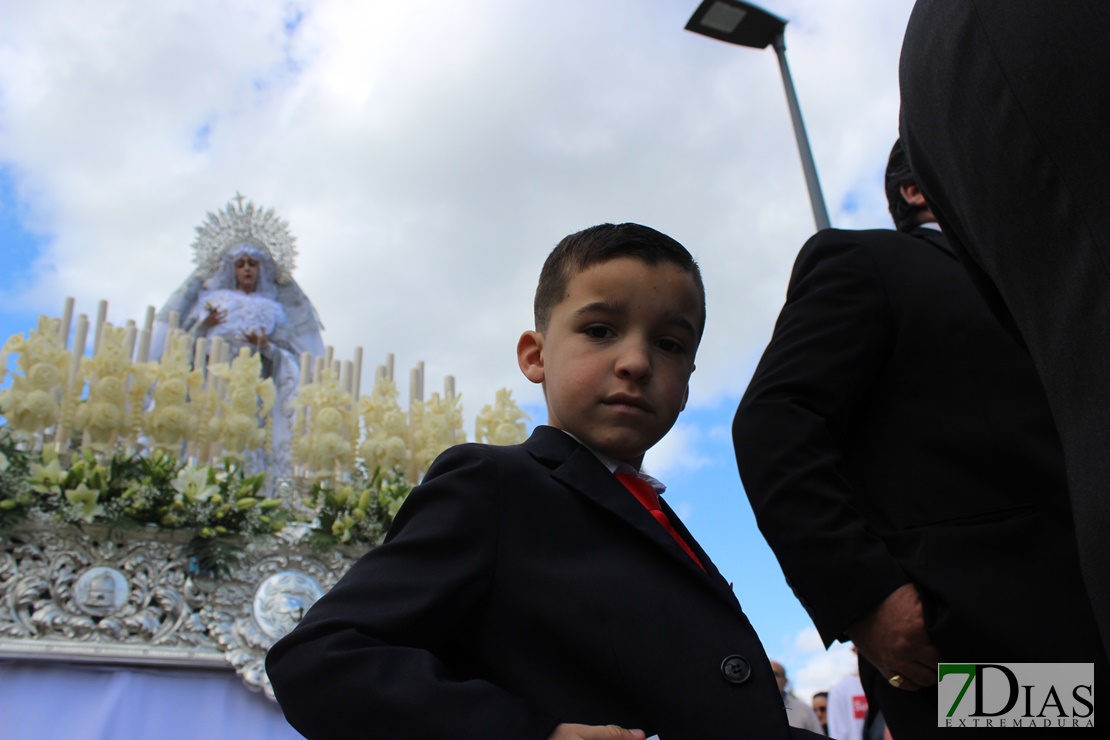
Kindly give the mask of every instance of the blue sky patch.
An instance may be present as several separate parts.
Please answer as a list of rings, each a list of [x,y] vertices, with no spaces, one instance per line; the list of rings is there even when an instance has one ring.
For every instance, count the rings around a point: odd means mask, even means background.
[[[47,240],[44,236],[34,233],[25,227],[20,213],[24,210],[18,198],[15,176],[10,166],[0,166],[0,248],[0,269],[4,275],[0,289],[7,289],[25,276]]]

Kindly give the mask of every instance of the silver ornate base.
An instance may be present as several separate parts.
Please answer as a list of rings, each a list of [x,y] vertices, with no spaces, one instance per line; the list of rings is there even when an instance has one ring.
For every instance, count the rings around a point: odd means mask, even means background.
[[[102,527],[88,526],[83,529],[57,525],[45,517],[0,533],[0,658],[27,658],[98,663],[182,666],[236,670],[248,688],[274,698],[264,667],[265,653],[274,642],[293,628],[308,608],[350,568],[359,553],[338,550],[322,553],[308,548],[297,529],[274,537],[243,540],[244,556],[227,577],[213,578],[197,572],[186,552],[188,536],[156,529],[113,533]]]

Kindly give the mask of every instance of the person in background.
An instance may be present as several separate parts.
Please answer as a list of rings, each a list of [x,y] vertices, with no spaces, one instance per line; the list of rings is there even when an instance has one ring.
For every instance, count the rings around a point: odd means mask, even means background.
[[[828,699],[828,691],[820,691],[815,693],[812,698],[812,708],[822,727],[823,734],[828,735],[827,717]]]
[[[824,734],[824,730],[817,716],[811,707],[789,690],[789,681],[785,668],[782,663],[772,660],[770,663],[775,676],[786,711],[789,724],[793,727],[806,729],[819,734]]]
[[[1107,666],[1080,571],[1062,450],[1041,383],[1025,350],[998,322],[947,243],[910,170],[899,142],[892,149],[886,171],[887,199],[897,230],[822,230],[800,251],[773,335],[738,408],[733,427],[738,468],[757,523],[826,645],[851,640],[859,650],[859,675],[869,703],[881,713],[896,740],[947,737],[937,726],[937,662],[1096,662],[1096,678]],[[830,691],[829,730],[833,734],[834,698]]]
[[[865,740],[869,705],[858,674],[854,672],[838,680],[828,691],[828,714],[827,735],[835,740]]]

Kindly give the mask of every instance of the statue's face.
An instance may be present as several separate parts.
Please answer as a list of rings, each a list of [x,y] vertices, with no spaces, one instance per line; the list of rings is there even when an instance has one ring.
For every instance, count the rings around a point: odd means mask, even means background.
[[[242,255],[234,262],[237,284],[237,288],[246,293],[253,293],[257,287],[260,273],[259,262],[258,260],[248,255]]]

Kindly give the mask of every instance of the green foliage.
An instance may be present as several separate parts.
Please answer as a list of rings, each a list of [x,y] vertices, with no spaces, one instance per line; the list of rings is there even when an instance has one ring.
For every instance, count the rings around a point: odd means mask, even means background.
[[[375,546],[380,543],[398,510],[412,488],[411,484],[398,474],[383,474],[379,467],[372,472],[359,465],[349,481],[337,484],[332,481],[317,482],[304,502],[316,511],[317,516],[308,541],[319,549],[328,549],[342,544]]]
[[[34,510],[54,515],[59,522],[77,525],[96,523],[118,530],[147,526],[176,530],[190,530],[201,540],[230,535],[262,535],[276,533],[296,516],[281,500],[259,498],[265,474],[247,476],[240,465],[228,460],[220,466],[190,466],[159,450],[146,456],[118,453],[103,463],[90,452],[78,453],[67,467],[48,446],[39,455],[18,450],[4,429],[0,429],[0,454],[4,454],[0,485],[0,525],[12,525]]]
[[[237,563],[243,552],[242,544],[238,539],[224,536],[215,536],[205,537],[197,536],[190,540],[186,548],[186,552],[200,572],[221,576],[225,576],[229,574],[233,565]]]
[[[17,449],[6,429],[0,427],[0,526],[14,524],[26,518],[29,505],[34,501],[34,494],[27,480],[29,465],[28,456]]]
[[[304,500],[309,512],[299,515],[280,499],[263,497],[264,473],[247,475],[240,464],[228,460],[217,466],[191,466],[158,449],[143,455],[119,453],[105,460],[88,451],[76,452],[67,465],[49,446],[36,453],[20,449],[4,427],[0,425],[0,528],[13,526],[34,511],[50,515],[60,523],[78,526],[97,523],[117,532],[148,527],[193,533],[188,549],[200,571],[225,574],[241,553],[241,536],[273,535],[295,520],[309,523],[307,542],[323,551],[337,546],[372,547],[380,543],[412,486],[400,471],[358,468],[344,481],[330,479],[316,482]]]

